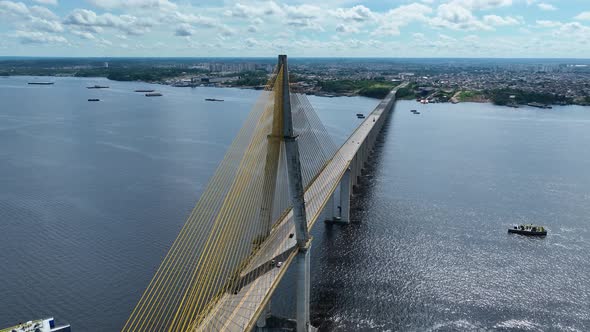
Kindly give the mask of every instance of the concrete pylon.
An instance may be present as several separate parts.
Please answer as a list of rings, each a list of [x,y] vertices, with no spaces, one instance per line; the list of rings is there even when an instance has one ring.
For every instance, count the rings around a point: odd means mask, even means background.
[[[346,223],[350,223],[350,200],[352,183],[351,182],[351,171],[349,167],[344,173],[341,180],[340,185],[340,218],[339,222]]]
[[[296,314],[297,332],[306,332],[310,331],[309,299],[310,289],[310,261],[309,250],[311,242],[307,222],[299,151],[297,138],[294,134],[292,120],[289,85],[289,75],[286,55],[279,55],[278,60],[280,69],[282,67],[282,85],[281,89],[283,124],[283,137],[285,146],[289,184],[289,189],[292,207],[298,251],[295,262],[297,274],[296,292],[297,308]]]

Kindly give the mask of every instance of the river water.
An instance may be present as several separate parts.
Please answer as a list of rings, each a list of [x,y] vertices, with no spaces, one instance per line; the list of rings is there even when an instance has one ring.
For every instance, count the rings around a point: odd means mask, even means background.
[[[315,224],[312,252],[312,322],[322,330],[356,331],[361,330],[545,330],[584,331],[590,329],[590,120],[590,108],[561,106],[552,110],[502,108],[484,104],[451,104],[419,105],[411,101],[399,101],[353,202],[352,221],[350,225]],[[72,324],[74,331],[119,331],[260,92],[250,90],[205,88],[188,89],[95,79],[53,78],[54,86],[27,86],[30,77],[0,78],[0,300],[0,327],[48,315]],[[360,97],[326,98],[308,97],[337,144],[342,143],[359,122],[353,114],[372,110],[379,101]],[[506,228],[514,222],[534,222],[546,225],[551,234],[543,240],[507,235]],[[164,97],[148,98],[132,90],[149,87],[162,92]],[[283,298],[292,291],[292,279],[289,275],[278,291]],[[273,312],[289,314],[289,305],[273,299]],[[90,90],[84,87],[96,84],[110,85],[110,89]],[[413,116],[408,109],[417,107],[423,114]],[[222,103],[205,102],[204,98],[225,99]],[[100,102],[90,103],[87,98],[101,98]]]

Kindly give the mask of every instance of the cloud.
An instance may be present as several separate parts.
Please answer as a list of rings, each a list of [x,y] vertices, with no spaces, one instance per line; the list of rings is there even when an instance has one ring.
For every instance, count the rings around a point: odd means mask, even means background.
[[[491,26],[509,26],[518,25],[522,23],[522,18],[517,18],[509,16],[502,17],[497,15],[485,15],[483,18],[483,22]]]
[[[432,8],[423,4],[415,3],[407,5],[403,5],[389,11],[384,14],[379,16],[377,20],[378,28],[371,34],[376,35],[400,35],[400,28],[416,21],[420,21],[425,22],[429,20],[428,15],[432,13]]]
[[[58,5],[58,1],[56,0],[33,0],[37,3],[45,5],[51,5],[56,6]]]
[[[562,23],[557,21],[543,20],[537,20],[536,23],[537,27],[546,28],[551,28],[558,27],[562,26]]]
[[[175,35],[178,36],[184,37],[193,35],[194,33],[194,31],[191,25],[186,23],[182,23],[177,27],[175,31]]]
[[[585,11],[587,12],[583,12],[574,17],[574,19],[579,20],[590,20],[590,11]]]
[[[90,40],[94,40],[95,38],[95,36],[91,33],[87,31],[73,30],[72,29],[71,33],[78,36],[83,39]]]
[[[142,19],[129,15],[119,15],[119,16],[108,13],[97,15],[94,11],[83,9],[74,9],[64,20],[64,24],[77,27],[90,28],[110,28],[117,29],[131,35],[141,35],[149,32],[154,23],[148,19]]]
[[[14,35],[16,37],[24,44],[66,44],[69,42],[64,37],[36,31],[17,31]]]
[[[368,8],[362,5],[357,5],[350,8],[338,8],[330,13],[337,18],[341,19],[345,21],[364,22],[371,20],[375,18],[375,16],[372,11]]]
[[[336,27],[336,31],[346,34],[359,33],[360,31],[358,28],[352,25],[348,24],[340,24]]]
[[[554,11],[558,9],[554,6],[550,4],[546,3],[541,3],[537,4],[538,8],[545,11]]]
[[[438,28],[447,28],[455,30],[491,30],[490,26],[479,21],[473,14],[469,7],[465,7],[462,1],[454,1],[447,4],[441,4],[437,9],[437,16],[430,21],[431,25]]]
[[[197,26],[207,28],[220,27],[221,23],[217,20],[213,18],[199,15],[190,14],[186,14],[179,12],[175,12],[169,19],[170,21],[175,22],[179,22],[186,23]]]
[[[470,10],[486,10],[495,8],[511,6],[514,2],[511,0],[454,0],[449,2],[449,4],[460,6]]]
[[[4,1],[0,1],[0,12],[2,12],[13,15],[17,15],[22,16],[27,15],[30,13],[28,8],[25,4],[21,2],[6,1],[2,0]]]
[[[244,18],[253,18],[262,16],[281,15],[282,11],[281,7],[273,1],[267,1],[265,2],[247,5],[241,3],[237,3],[231,10],[227,11],[227,15],[235,17]]]
[[[38,17],[50,20],[59,20],[59,17],[46,7],[38,6],[37,7],[36,5],[29,8],[31,14]]]
[[[96,7],[109,10],[116,9],[149,9],[174,10],[178,7],[176,4],[168,0],[86,0]]]
[[[65,30],[64,29],[61,23],[57,21],[48,20],[41,18],[35,17],[31,17],[31,26],[35,28],[35,30],[40,30],[48,32],[62,32]]]
[[[301,29],[308,29],[318,31],[324,31],[320,21],[318,20],[322,9],[314,5],[303,4],[299,6],[294,6],[284,5],[283,8],[287,21],[286,20],[287,25]]]

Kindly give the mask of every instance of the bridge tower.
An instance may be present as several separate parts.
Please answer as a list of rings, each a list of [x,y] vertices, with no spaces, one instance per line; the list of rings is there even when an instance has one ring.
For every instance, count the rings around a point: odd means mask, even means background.
[[[311,330],[309,305],[310,295],[310,252],[311,240],[309,233],[304,197],[304,192],[299,149],[297,136],[294,134],[289,86],[289,75],[286,55],[278,55],[278,67],[282,84],[275,94],[275,110],[273,116],[272,131],[268,138],[267,158],[265,168],[265,194],[261,211],[261,220],[267,227],[269,232],[272,226],[271,212],[274,193],[275,179],[277,168],[277,156],[280,150],[280,142],[284,143],[285,150],[289,192],[295,226],[295,233],[297,242],[295,262],[296,275],[296,316],[297,332],[307,332]],[[268,306],[261,315],[258,326],[263,328],[266,317],[270,314]]]
[[[310,290],[310,254],[311,240],[309,234],[304,198],[304,193],[299,150],[297,138],[294,134],[292,119],[289,85],[289,75],[286,55],[279,55],[279,66],[282,67],[282,86],[281,90],[283,117],[283,137],[285,144],[290,197],[293,208],[293,213],[295,225],[298,252],[295,261],[297,274],[296,293],[296,312],[297,332],[306,332],[310,330],[310,314],[309,310]]]

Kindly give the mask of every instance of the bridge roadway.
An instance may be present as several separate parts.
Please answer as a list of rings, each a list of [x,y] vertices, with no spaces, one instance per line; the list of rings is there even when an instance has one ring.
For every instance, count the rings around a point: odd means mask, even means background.
[[[211,309],[196,330],[201,331],[249,331],[253,329],[257,320],[296,254],[296,240],[294,235],[295,229],[291,210],[277,222],[270,235],[244,269],[239,277],[243,280],[248,280],[250,275],[259,275],[256,279],[247,282],[239,289],[233,292],[227,292],[216,301]],[[356,185],[364,164],[369,156],[375,141],[395,102],[395,95],[399,86],[388,94],[380,103],[365,119],[336,153],[331,160],[305,190],[305,202],[309,230],[323,214],[324,210],[347,171],[351,176],[349,186]],[[275,267],[270,263],[273,258],[277,262],[282,261],[282,267]]]

